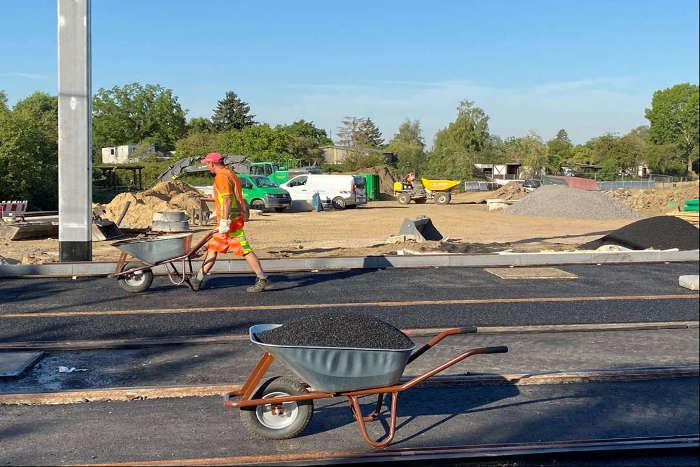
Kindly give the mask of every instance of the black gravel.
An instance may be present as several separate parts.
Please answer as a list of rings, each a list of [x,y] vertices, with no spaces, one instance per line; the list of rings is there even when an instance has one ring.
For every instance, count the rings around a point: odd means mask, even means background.
[[[677,248],[681,250],[693,250],[699,248],[699,230],[688,222],[673,216],[656,216],[631,223],[597,240],[579,246],[580,249],[595,249],[603,245],[617,245],[633,249],[645,249],[649,248],[660,249],[668,249]]]
[[[412,340],[395,327],[377,318],[356,313],[340,312],[320,313],[309,314],[299,319],[291,321],[277,328],[265,331],[256,335],[261,342],[276,345],[313,346],[332,347],[346,347],[380,349],[406,349],[414,346]]]

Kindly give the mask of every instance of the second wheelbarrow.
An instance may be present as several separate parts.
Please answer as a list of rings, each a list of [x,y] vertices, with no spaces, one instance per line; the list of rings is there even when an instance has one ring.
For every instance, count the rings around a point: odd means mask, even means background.
[[[211,231],[196,244],[192,246],[192,233],[170,235],[119,241],[112,244],[122,252],[116,266],[115,271],[109,277],[116,277],[121,288],[129,292],[143,292],[149,288],[153,280],[153,268],[160,265],[165,265],[169,280],[176,285],[182,285],[193,274],[192,259],[196,252],[207,243],[215,231]],[[127,262],[126,260],[129,255],[141,261],[139,262]],[[179,269],[175,264],[180,263]]]
[[[249,339],[264,350],[264,354],[240,390],[224,394],[224,406],[239,408],[243,424],[251,434],[264,439],[288,439],[299,435],[308,424],[313,414],[313,400],[334,397],[346,397],[362,437],[371,447],[385,447],[391,443],[395,435],[398,393],[411,388],[468,357],[479,354],[504,353],[509,349],[505,346],[473,348],[430,370],[402,384],[399,381],[406,366],[446,337],[451,335],[475,332],[474,327],[450,328],[438,334],[420,348],[388,349],[278,345],[267,344],[260,341],[256,334],[281,326],[278,324],[261,324],[249,328]],[[375,420],[380,414],[385,393],[392,395],[388,430],[383,440],[374,442],[367,433],[366,423]],[[299,378],[287,377],[273,377],[259,384],[275,358],[280,360]],[[358,397],[378,395],[375,410],[368,416],[362,415]]]

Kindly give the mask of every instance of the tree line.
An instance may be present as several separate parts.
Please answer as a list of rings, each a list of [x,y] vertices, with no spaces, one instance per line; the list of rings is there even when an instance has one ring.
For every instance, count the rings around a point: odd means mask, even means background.
[[[474,163],[519,162],[534,174],[560,172],[562,167],[584,164],[599,166],[604,173],[626,173],[645,163],[652,172],[674,175],[686,175],[698,172],[698,85],[683,83],[654,93],[650,106],[644,113],[650,124],[632,130],[624,135],[604,134],[579,145],[572,144],[565,129],[561,129],[551,140],[545,140],[535,133],[502,139],[489,131],[489,115],[470,100],[459,102],[455,119],[436,133],[431,150],[426,147],[419,120],[406,119],[392,138],[386,143],[379,127],[368,117],[345,116],[332,142],[326,131],[302,119],[286,125],[271,125],[257,121],[248,104],[231,90],[217,103],[210,117],[188,118],[174,92],[158,85],[134,83],[100,90],[93,95],[93,161],[100,163],[102,147],[136,144],[147,182],[173,161],[158,161],[157,154],[173,150],[177,158],[198,156],[214,151],[229,154],[242,154],[252,159],[281,162],[293,159],[306,163],[320,160],[322,147],[334,144],[346,150],[347,157],[340,169],[349,171],[386,163],[389,152],[394,171],[402,173],[412,170],[427,177],[469,179],[475,176]],[[57,205],[57,187],[58,105],[56,97],[37,91],[9,108],[5,93],[0,90],[0,199],[29,199],[33,209],[55,209]]]

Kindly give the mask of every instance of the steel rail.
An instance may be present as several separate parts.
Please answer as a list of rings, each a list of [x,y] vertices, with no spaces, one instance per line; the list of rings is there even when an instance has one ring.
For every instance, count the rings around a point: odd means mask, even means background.
[[[447,460],[482,461],[492,462],[499,459],[510,461],[535,457],[552,457],[576,454],[585,454],[630,455],[653,452],[660,456],[686,453],[690,455],[696,455],[700,444],[700,434],[686,434],[673,436],[639,437],[595,439],[496,444],[445,446],[418,448],[389,448],[367,451],[324,451],[260,455],[161,460],[152,461],[138,460],[126,462],[111,462],[107,464],[89,464],[96,466],[124,466],[128,465],[153,466],[178,465],[186,466],[211,465],[315,465],[393,462],[409,462]]]

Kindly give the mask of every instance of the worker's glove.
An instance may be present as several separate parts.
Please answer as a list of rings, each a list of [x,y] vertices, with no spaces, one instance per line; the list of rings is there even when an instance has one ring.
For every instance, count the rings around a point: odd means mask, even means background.
[[[228,219],[221,219],[219,223],[218,230],[219,234],[224,234],[230,231],[230,220]]]

